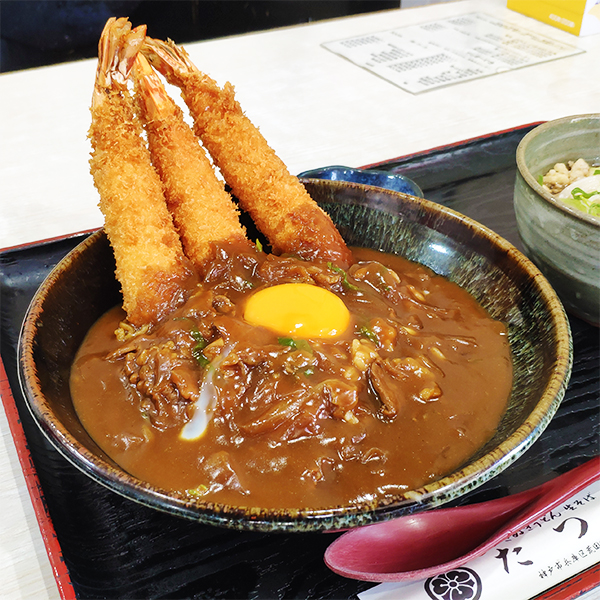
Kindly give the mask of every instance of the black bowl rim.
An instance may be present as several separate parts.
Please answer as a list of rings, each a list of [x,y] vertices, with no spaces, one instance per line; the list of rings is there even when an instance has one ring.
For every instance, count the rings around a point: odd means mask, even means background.
[[[590,120],[598,122],[598,127],[600,130],[600,113],[590,113],[560,118],[540,124],[525,135],[518,144],[516,154],[516,159],[518,171],[529,187],[533,189],[540,197],[563,213],[578,220],[589,224],[600,229],[600,216],[596,216],[590,215],[573,207],[546,191],[532,175],[527,166],[525,158],[525,148],[530,141],[538,135],[549,129],[552,129],[555,125],[580,120]]]
[[[367,524],[441,505],[481,485],[509,466],[535,442],[556,412],[564,396],[570,376],[573,358],[570,328],[563,307],[550,284],[533,263],[505,239],[481,224],[451,209],[429,201],[391,190],[381,190],[384,194],[396,197],[399,201],[420,204],[426,210],[441,214],[474,230],[504,251],[514,260],[521,262],[544,301],[556,330],[556,357],[553,370],[537,403],[523,424],[495,448],[464,467],[434,482],[382,502],[368,502],[360,505],[329,507],[321,509],[262,509],[258,507],[230,506],[186,499],[150,485],[111,465],[81,445],[62,424],[50,423],[44,418],[44,409],[49,407],[39,386],[31,356],[35,335],[37,318],[41,315],[44,294],[68,266],[69,261],[105,234],[101,228],[83,241],[55,266],[34,296],[24,318],[18,346],[19,380],[28,407],[35,421],[54,447],[77,468],[105,487],[142,505],[201,522],[247,531],[334,531]],[[352,187],[362,191],[373,187],[361,184],[323,180],[306,180],[313,184],[329,187]]]

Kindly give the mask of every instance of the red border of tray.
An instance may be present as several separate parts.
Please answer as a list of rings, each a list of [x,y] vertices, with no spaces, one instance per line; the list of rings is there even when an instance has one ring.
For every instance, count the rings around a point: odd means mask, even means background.
[[[21,467],[50,563],[53,574],[55,578],[60,596],[64,600],[76,600],[77,598],[69,573],[62,554],[62,550],[52,521],[47,509],[44,496],[21,423],[16,405],[3,363],[0,359],[0,392],[10,431],[14,442]]]

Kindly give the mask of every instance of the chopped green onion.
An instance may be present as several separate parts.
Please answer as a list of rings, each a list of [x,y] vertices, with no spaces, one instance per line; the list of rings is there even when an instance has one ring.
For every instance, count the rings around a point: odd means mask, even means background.
[[[328,268],[337,273],[342,275],[342,284],[344,288],[354,291],[358,291],[359,288],[348,281],[347,274],[344,270],[330,262],[327,263]]]
[[[314,374],[315,371],[313,367],[308,367],[303,371],[304,375],[308,377]]]
[[[177,317],[172,320],[185,320],[189,321],[193,324],[189,333],[196,343],[191,351],[193,358],[196,360],[200,367],[205,368],[210,365],[210,360],[204,355],[203,350],[209,343],[196,327],[193,320],[188,317]]]
[[[587,194],[585,192],[581,194],[573,193],[575,194],[571,197],[563,199],[568,205],[587,214],[594,216],[600,215],[600,192],[594,192]]]
[[[190,334],[194,340],[194,341],[198,342],[196,347],[200,347],[200,349],[203,349],[208,343],[207,341],[199,331],[198,329],[194,328],[190,331]]]
[[[195,346],[192,350],[192,355],[201,367],[205,368],[209,366],[210,360],[206,357],[202,351],[202,349]]]
[[[205,368],[210,364],[210,360],[205,356],[203,352],[204,348],[208,345],[208,342],[197,329],[193,328],[190,333],[192,337],[196,342],[195,346],[192,349],[192,355],[201,367]]]
[[[312,348],[308,342],[304,339],[300,338],[295,339],[290,337],[278,337],[278,343],[283,346],[288,346],[294,350],[305,350],[312,353]]]
[[[364,337],[365,337],[375,344],[378,344],[379,340],[379,339],[376,333],[371,329],[365,326],[364,326],[360,328],[359,333]]]
[[[543,175],[539,175],[538,179],[538,183],[541,185],[543,185]]]
[[[578,199],[588,199],[595,195],[599,193],[598,191],[586,192],[580,188],[578,187],[573,189],[571,193],[573,198]]]
[[[258,252],[262,252],[263,250],[263,246],[259,239],[256,239],[255,244],[256,249]]]

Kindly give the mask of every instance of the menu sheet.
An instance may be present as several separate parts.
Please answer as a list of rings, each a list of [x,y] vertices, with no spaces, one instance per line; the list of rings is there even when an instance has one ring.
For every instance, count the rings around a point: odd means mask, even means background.
[[[510,22],[481,13],[472,13],[464,15],[381,32],[321,44],[327,49],[413,94],[417,94],[445,86],[573,55],[584,52],[575,47],[517,26]]]
[[[463,566],[427,579],[413,582],[381,584],[358,595],[361,600],[464,600],[526,600],[536,596],[600,562],[600,481],[596,481],[589,486],[481,556],[472,560]]]

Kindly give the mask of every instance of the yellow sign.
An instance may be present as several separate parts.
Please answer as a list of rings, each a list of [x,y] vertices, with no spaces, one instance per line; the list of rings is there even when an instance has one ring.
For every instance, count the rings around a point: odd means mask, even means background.
[[[600,0],[507,0],[507,7],[510,9],[578,36],[582,36],[600,33]]]

